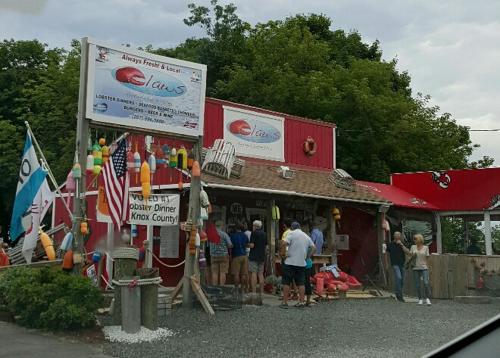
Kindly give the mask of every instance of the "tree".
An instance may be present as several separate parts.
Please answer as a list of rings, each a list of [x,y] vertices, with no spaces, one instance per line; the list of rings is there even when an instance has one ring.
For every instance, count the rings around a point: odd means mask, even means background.
[[[192,54],[203,48],[223,49],[221,53],[205,52],[203,62],[208,64],[209,71],[214,70],[217,74],[217,80],[209,79],[208,92],[215,97],[292,114],[336,123],[338,127],[337,150],[338,165],[359,179],[387,181],[391,172],[461,168],[469,166],[468,159],[473,149],[467,128],[456,124],[449,113],[439,114],[439,107],[429,105],[430,97],[420,95],[412,96],[410,75],[396,70],[396,61],[382,61],[379,43],[365,44],[358,32],[331,31],[331,20],[323,15],[297,15],[281,21],[272,21],[252,27],[237,18],[234,6],[221,7],[213,0],[213,10],[190,4],[191,16],[185,21],[189,26],[200,25],[206,30],[207,37],[198,41],[192,40],[180,45],[176,50],[180,55]],[[234,38],[238,39],[237,54],[233,53]]]
[[[74,154],[75,130],[78,94],[79,62],[79,44],[75,41],[70,52],[59,49],[47,49],[47,46],[37,41],[24,41],[4,40],[0,45],[0,153],[0,170],[2,177],[0,184],[0,194],[2,205],[0,209],[1,224],[5,226],[9,223],[17,182],[21,155],[26,133],[25,121],[29,122],[58,181],[63,182],[71,166]]]

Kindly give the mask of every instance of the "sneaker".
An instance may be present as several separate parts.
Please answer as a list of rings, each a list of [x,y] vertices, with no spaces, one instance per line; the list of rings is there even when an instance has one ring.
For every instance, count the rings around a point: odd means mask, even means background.
[[[420,299],[419,298],[418,305],[423,305],[423,301],[424,300]]]
[[[290,306],[286,303],[283,303],[278,306],[283,309],[288,309],[289,307]]]
[[[431,302],[429,298],[426,299],[426,303],[429,307],[431,304]]]

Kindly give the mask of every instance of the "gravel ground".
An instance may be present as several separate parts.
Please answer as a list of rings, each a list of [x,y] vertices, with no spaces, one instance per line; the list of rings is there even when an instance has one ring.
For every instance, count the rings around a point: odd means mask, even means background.
[[[127,344],[105,343],[104,352],[111,355],[121,357],[315,357],[418,357],[435,349],[500,312],[500,303],[484,304],[461,304],[450,301],[434,301],[432,307],[418,306],[414,303],[398,303],[391,299],[373,299],[357,300],[353,299],[319,304],[310,308],[285,310],[269,306],[245,306],[242,310],[217,312],[215,318],[208,318],[202,310],[188,311],[177,309],[162,321],[162,326],[176,332],[173,336],[154,343]]]

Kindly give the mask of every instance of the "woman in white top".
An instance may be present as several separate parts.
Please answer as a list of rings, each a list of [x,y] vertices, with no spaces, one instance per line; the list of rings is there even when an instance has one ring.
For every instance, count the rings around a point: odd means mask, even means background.
[[[428,246],[424,245],[424,237],[420,234],[416,234],[414,237],[415,245],[411,246],[410,253],[415,261],[413,268],[414,277],[417,294],[419,299],[418,304],[422,306],[424,297],[425,295],[425,301],[427,305],[431,305],[430,296],[429,273],[428,269],[427,258],[429,255],[429,251]],[[423,280],[424,292],[423,296],[421,292],[421,288],[420,281]]]

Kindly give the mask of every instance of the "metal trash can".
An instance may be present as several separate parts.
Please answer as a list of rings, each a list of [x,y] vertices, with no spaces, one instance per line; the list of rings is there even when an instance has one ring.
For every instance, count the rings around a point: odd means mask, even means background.
[[[141,327],[141,288],[138,284],[139,276],[127,278],[118,281],[120,286],[121,293],[122,325],[122,330],[128,333],[136,333],[140,331]]]

